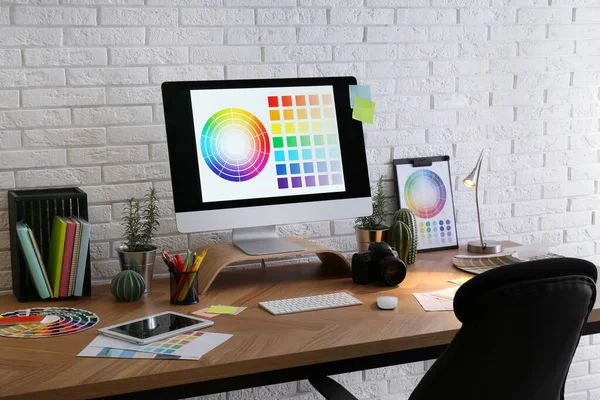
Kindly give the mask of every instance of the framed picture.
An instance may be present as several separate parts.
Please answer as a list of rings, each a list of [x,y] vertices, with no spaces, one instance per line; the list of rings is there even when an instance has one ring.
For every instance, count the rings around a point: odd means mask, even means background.
[[[396,190],[399,208],[408,208],[414,213],[417,222],[418,238],[417,252],[423,252],[458,248],[458,241],[456,230],[455,216],[449,164],[449,156],[430,157],[394,160],[394,169],[396,180]]]

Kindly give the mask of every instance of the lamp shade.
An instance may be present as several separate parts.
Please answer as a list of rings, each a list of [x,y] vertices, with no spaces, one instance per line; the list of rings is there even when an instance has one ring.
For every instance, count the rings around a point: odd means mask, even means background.
[[[480,154],[479,158],[474,168],[462,181],[464,185],[470,188],[474,188],[477,184],[484,152],[484,150],[482,150]]]
[[[475,168],[468,176],[464,178],[462,182],[466,186],[470,188],[474,188],[476,185],[478,173],[477,168]]]

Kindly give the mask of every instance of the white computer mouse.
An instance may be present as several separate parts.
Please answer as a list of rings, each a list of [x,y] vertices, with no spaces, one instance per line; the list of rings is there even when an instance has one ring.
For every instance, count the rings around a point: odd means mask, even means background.
[[[377,298],[377,305],[380,309],[389,310],[393,309],[397,306],[398,302],[398,301],[397,297],[391,296],[381,296]]]

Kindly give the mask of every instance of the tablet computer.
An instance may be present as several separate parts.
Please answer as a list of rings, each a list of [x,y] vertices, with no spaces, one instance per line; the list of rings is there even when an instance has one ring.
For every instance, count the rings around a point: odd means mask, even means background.
[[[214,325],[213,321],[173,312],[165,312],[137,319],[99,329],[99,332],[104,335],[136,344],[144,345],[182,333],[203,328]]]

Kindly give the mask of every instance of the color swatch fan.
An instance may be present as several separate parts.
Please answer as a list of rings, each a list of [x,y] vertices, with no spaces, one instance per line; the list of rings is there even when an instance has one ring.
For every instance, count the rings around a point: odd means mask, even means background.
[[[100,319],[96,314],[85,310],[61,307],[50,307],[46,308],[36,308],[13,311],[0,314],[1,318],[9,317],[51,315],[61,318],[56,322],[48,324],[23,324],[10,326],[0,329],[0,336],[16,338],[40,338],[61,336],[81,332],[90,328],[97,324]]]

